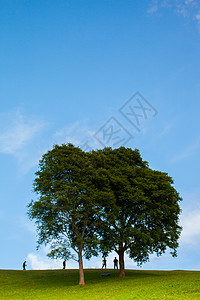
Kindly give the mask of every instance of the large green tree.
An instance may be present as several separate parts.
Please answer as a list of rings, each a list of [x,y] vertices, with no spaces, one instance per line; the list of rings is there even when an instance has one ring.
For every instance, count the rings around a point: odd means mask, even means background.
[[[36,220],[38,235],[38,247],[43,244],[49,244],[51,247],[50,257],[61,258],[66,259],[73,258],[78,261],[80,277],[79,284],[84,286],[83,255],[88,259],[93,255],[97,255],[97,236],[94,229],[94,225],[99,212],[99,199],[106,196],[98,189],[94,186],[99,184],[102,188],[104,185],[102,181],[103,176],[96,173],[98,173],[90,162],[89,154],[82,151],[81,149],[70,144],[64,145],[60,146],[56,145],[52,150],[43,155],[39,163],[39,169],[36,173],[36,177],[34,181],[34,191],[38,194],[38,198],[28,205],[28,213],[30,218]],[[70,251],[71,247],[77,254],[77,259]]]
[[[124,254],[126,253],[139,264],[141,264],[149,259],[150,254],[156,252],[158,256],[165,252],[169,247],[173,256],[177,256],[178,239],[180,235],[181,229],[179,225],[179,219],[180,209],[179,202],[181,199],[178,193],[173,186],[173,179],[166,173],[157,171],[150,169],[147,162],[143,161],[138,150],[133,150],[129,148],[121,147],[117,149],[105,148],[103,150],[93,151],[91,158],[97,169],[100,168],[104,170],[104,175],[106,174],[108,184],[113,196],[111,201],[104,201],[107,199],[102,199],[102,212],[100,225],[98,229],[101,241],[102,252],[105,253],[114,250],[119,255],[120,273],[120,277],[125,277]]]

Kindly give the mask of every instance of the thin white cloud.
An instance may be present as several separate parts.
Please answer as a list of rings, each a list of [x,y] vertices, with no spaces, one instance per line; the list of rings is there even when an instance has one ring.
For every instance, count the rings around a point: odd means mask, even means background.
[[[61,129],[56,131],[53,136],[53,140],[58,144],[65,143],[71,143],[77,146],[81,143],[82,138],[87,134],[87,127],[78,121],[76,122],[70,126],[65,126],[65,127]]]
[[[0,152],[2,153],[11,154],[15,154],[22,150],[35,136],[44,127],[44,123],[40,121],[37,119],[32,119],[29,117],[24,117],[20,111],[15,112],[17,113],[7,115],[6,119],[4,115],[4,130],[0,130]],[[6,120],[7,125],[6,129],[5,127],[5,122]]]
[[[146,11],[151,14],[152,14],[159,11],[160,9],[164,9],[166,8],[171,9],[177,13],[180,14],[185,17],[191,18],[192,20],[197,22],[197,24],[200,24],[200,18],[199,20],[200,12],[200,1],[198,0],[184,0],[186,1],[180,0],[153,0],[150,5],[149,9]]]
[[[200,25],[200,10],[198,14],[197,13],[195,17],[199,25]]]
[[[183,230],[181,235],[180,242],[192,245],[198,243],[199,243],[200,237],[200,210],[198,209],[199,210],[195,210],[185,213],[181,218],[181,226],[183,226]]]
[[[50,129],[47,122],[40,118],[25,114],[21,110],[17,110],[6,113],[0,113],[0,122],[1,126],[0,131],[0,153],[14,156],[17,160],[21,174],[24,175],[37,165],[42,155],[50,149],[56,144],[71,143],[82,148],[85,152],[97,148],[101,148],[101,146],[97,140],[92,136],[96,133],[89,128],[87,120],[76,121],[74,124],[66,126],[60,129],[58,129],[52,133],[52,128],[48,135],[46,131]]]
[[[26,260],[27,260],[27,269],[37,270],[50,269],[62,269],[62,260],[53,260],[46,257],[46,256],[34,253],[29,253]]]
[[[156,5],[154,5],[150,7],[147,11],[148,13],[152,14],[156,12],[157,12],[158,8],[158,6]]]
[[[174,128],[175,122],[173,121],[170,122],[172,123],[169,123],[163,126],[163,127],[160,132],[156,138],[156,140],[157,140],[164,137],[168,134],[169,134],[172,129]]]
[[[193,0],[185,0],[185,4],[187,5],[192,3],[193,2],[195,1]]]
[[[53,147],[54,144],[70,143],[82,147],[85,151],[93,149],[98,145],[92,134],[94,133],[90,130],[86,120],[78,121],[71,125],[57,130],[54,134],[51,132],[47,133],[47,129],[49,129],[49,124],[40,118],[25,114],[20,109],[6,113],[0,113],[0,153],[14,156],[17,161],[21,175],[24,175],[37,165],[43,154]]]
[[[41,136],[47,128],[47,123],[37,117],[34,117],[30,115],[26,115],[19,110],[6,113],[0,113],[0,121],[1,125],[0,132],[0,153],[12,155],[16,158],[22,172],[23,173],[27,172],[37,163],[41,153],[40,148],[40,142]]]
[[[21,215],[20,220],[19,222],[21,227],[25,229],[31,233],[35,234],[35,236],[37,232],[36,229],[35,223],[32,221],[31,221],[23,216],[23,218]]]
[[[152,6],[148,11],[149,13],[153,13],[157,11],[158,10],[158,6],[156,5]]]
[[[180,224],[183,228],[183,230],[181,234],[180,242],[181,246],[183,244],[187,244],[192,246],[195,244],[200,242],[200,195],[200,188],[196,188],[190,190],[182,191],[183,202],[182,205],[182,213],[180,217]]]
[[[71,143],[82,148],[85,150],[84,148],[87,148],[87,143],[89,148],[93,149],[97,147],[99,147],[99,143],[95,140],[93,136],[96,133],[90,129],[87,123],[87,121],[83,120],[82,121],[78,121],[73,124],[70,126],[66,126],[60,130],[56,131],[53,137],[54,144]]]
[[[153,14],[153,13],[157,12],[157,11],[159,7],[158,2],[160,1],[158,0],[152,0],[149,7],[147,11],[149,14]]]
[[[172,163],[180,161],[188,158],[194,155],[196,155],[200,148],[200,138],[197,139],[197,140],[192,143],[194,144],[191,144],[191,145],[187,147],[182,151],[178,154],[174,156],[171,160]]]

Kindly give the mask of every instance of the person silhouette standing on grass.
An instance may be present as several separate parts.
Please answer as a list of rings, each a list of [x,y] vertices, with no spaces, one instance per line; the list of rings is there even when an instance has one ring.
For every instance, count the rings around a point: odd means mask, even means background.
[[[116,267],[117,271],[118,269],[118,259],[115,257],[114,261],[113,259],[114,265],[114,271]]]
[[[105,267],[106,270],[106,258],[104,257],[102,261],[102,269]]]
[[[26,265],[27,267],[26,261],[24,261],[23,266],[23,270],[26,270]]]
[[[64,260],[63,263],[63,269],[67,268],[66,267],[66,260]]]

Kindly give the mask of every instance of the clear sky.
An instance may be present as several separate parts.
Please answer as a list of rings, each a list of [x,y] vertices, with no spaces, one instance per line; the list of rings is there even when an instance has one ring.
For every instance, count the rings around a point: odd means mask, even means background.
[[[73,0],[42,0],[10,0],[6,1],[0,0],[0,97],[1,101],[0,124],[0,159],[1,163],[0,214],[0,232],[1,242],[0,269],[21,269],[23,261],[27,259],[28,269],[63,267],[61,262],[48,260],[45,255],[47,249],[36,250],[36,235],[34,222],[29,221],[27,215],[27,204],[36,197],[32,191],[32,184],[39,160],[43,154],[55,144],[71,142],[82,147],[101,148],[105,146],[117,147],[121,145],[139,149],[144,160],[149,161],[151,168],[169,173],[173,178],[175,187],[183,198],[181,221],[183,229],[177,258],[171,258],[168,252],[160,258],[152,256],[151,261],[143,265],[143,269],[200,269],[200,178],[199,174],[200,160],[200,124],[199,120],[200,104],[200,2],[196,0],[148,0],[141,1],[135,0]],[[101,267],[101,257],[84,262],[84,267]],[[126,268],[137,268],[133,261],[126,259]],[[68,261],[67,267],[78,267],[76,262]],[[108,257],[108,266],[112,267],[113,253]]]

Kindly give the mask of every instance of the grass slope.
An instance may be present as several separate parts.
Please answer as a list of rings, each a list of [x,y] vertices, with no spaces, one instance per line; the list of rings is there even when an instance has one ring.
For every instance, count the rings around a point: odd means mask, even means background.
[[[0,299],[121,299],[196,299],[200,299],[200,272],[196,271],[145,271],[127,270],[125,278],[118,278],[118,271],[108,270],[102,272],[110,272],[111,276],[101,277],[102,270],[97,270],[85,269],[85,280],[86,284],[83,288],[78,286],[78,270],[54,270],[30,271],[0,270]]]

